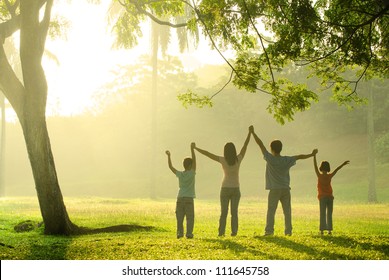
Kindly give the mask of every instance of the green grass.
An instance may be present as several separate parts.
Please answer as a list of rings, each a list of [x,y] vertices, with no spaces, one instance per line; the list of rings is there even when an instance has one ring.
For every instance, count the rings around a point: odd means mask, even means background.
[[[389,204],[356,204],[336,203],[334,215],[334,235],[320,236],[318,230],[318,204],[292,202],[294,235],[288,238],[283,235],[283,217],[281,207],[277,210],[275,237],[262,237],[265,224],[266,203],[243,197],[239,208],[240,220],[240,229],[237,237],[217,238],[217,232],[219,213],[219,205],[217,201],[195,200],[196,217],[195,226],[195,239],[175,239],[175,200],[163,200],[133,199],[127,200],[95,198],[66,198],[65,202],[72,221],[80,226],[95,228],[124,224],[134,224],[153,227],[152,231],[138,231],[118,233],[102,233],[67,237],[61,236],[45,236],[41,227],[29,232],[17,233],[13,228],[17,224],[28,219],[38,223],[42,220],[36,198],[5,198],[0,200],[0,256],[1,260],[12,259],[93,259],[112,259],[193,260],[234,260],[264,259],[277,260],[290,259],[294,260],[351,259],[376,260],[389,259]]]

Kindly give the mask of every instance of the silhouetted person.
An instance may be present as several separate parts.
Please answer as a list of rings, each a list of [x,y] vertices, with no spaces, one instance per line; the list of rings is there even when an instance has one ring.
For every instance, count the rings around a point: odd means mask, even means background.
[[[333,229],[333,223],[332,219],[333,209],[333,199],[334,201],[333,191],[331,183],[332,179],[341,168],[349,163],[349,161],[345,161],[339,166],[330,174],[331,169],[328,161],[322,161],[318,169],[316,154],[314,156],[314,167],[318,180],[317,184],[319,204],[320,210],[320,224],[319,228],[322,235],[323,235],[324,231],[328,229],[328,234],[331,234]]]
[[[221,213],[219,221],[219,236],[224,236],[225,234],[226,223],[229,205],[231,208],[231,236],[236,236],[238,231],[238,210],[241,194],[240,190],[239,173],[240,165],[245,155],[250,138],[250,134],[249,132],[239,155],[237,155],[236,149],[234,144],[230,142],[225,144],[224,149],[224,156],[218,156],[202,149],[195,147],[197,151],[211,159],[220,163],[224,173],[220,194]]]
[[[295,165],[297,160],[304,159],[314,156],[317,150],[313,150],[312,154],[305,154],[293,156],[281,156],[282,146],[282,142],[279,140],[272,141],[270,145],[271,152],[268,151],[259,137],[255,134],[253,126],[250,126],[250,131],[253,135],[256,142],[262,151],[266,164],[266,189],[269,190],[268,199],[267,216],[266,220],[265,235],[274,235],[274,227],[275,215],[279,200],[280,201],[283,209],[285,224],[285,229],[284,231],[285,235],[292,235],[291,197],[290,188],[290,176],[289,171],[291,167]]]
[[[170,169],[177,177],[179,181],[179,191],[177,197],[176,208],[177,230],[177,238],[182,238],[184,235],[184,231],[183,222],[186,217],[186,238],[193,238],[194,220],[195,215],[194,212],[195,185],[196,165],[196,159],[194,149],[195,145],[193,142],[191,145],[191,158],[185,158],[183,162],[184,171],[178,171],[174,168],[172,164],[170,151],[166,151],[168,158],[168,165]]]

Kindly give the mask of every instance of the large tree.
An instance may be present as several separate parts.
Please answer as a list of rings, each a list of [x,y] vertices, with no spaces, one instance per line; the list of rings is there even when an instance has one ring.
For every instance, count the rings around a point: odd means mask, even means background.
[[[261,92],[271,96],[268,109],[280,123],[293,119],[295,113],[309,108],[311,103],[319,100],[318,91],[307,88],[306,83],[297,83],[286,78],[283,71],[287,65],[309,68],[310,74],[319,77],[323,88],[333,88],[333,98],[341,104],[351,105],[362,100],[358,94],[358,85],[362,79],[371,77],[371,73],[387,77],[389,73],[389,0],[366,0],[260,0],[176,0],[166,1],[144,0],[117,0],[127,7],[127,13],[120,19],[128,18],[127,30],[133,30],[133,36],[125,36],[126,40],[135,40],[140,33],[139,21],[146,16],[160,24],[176,27],[186,26],[190,30],[197,22],[201,27],[204,34],[231,68],[231,81],[238,87],[254,92]],[[169,22],[162,20],[166,15],[178,15],[183,13],[186,6],[192,8],[192,18],[185,23]],[[212,97],[201,97],[191,91],[181,96],[182,101],[187,103],[210,104]],[[227,48],[235,50],[235,60],[228,60],[222,53]],[[123,33],[123,27],[118,32],[119,38]]]
[[[5,0],[0,2],[1,19],[0,32],[0,84],[3,91],[16,113],[22,128],[31,165],[40,207],[45,227],[45,234],[71,234],[79,228],[71,222],[68,216],[59,185],[48,133],[45,114],[48,88],[44,71],[41,62],[45,47],[45,43],[49,28],[53,0],[19,0],[13,1]],[[3,46],[6,39],[13,35],[16,31],[20,31],[20,58],[23,80],[19,79],[10,64]]]

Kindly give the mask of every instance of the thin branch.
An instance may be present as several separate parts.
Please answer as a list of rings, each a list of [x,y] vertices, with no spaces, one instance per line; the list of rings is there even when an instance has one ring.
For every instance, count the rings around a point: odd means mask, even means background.
[[[174,28],[178,28],[185,27],[189,24],[185,23],[173,24],[173,23],[161,20],[156,17],[151,13],[143,9],[136,1],[131,0],[128,2],[132,4],[135,6],[139,13],[143,14],[147,16],[155,22],[160,25],[165,25]],[[126,7],[126,5],[119,1],[119,3],[125,7]]]
[[[239,73],[234,67],[223,54],[217,46],[211,35],[209,30],[207,26],[203,20],[202,21],[201,15],[196,5],[194,3],[194,10],[199,20],[202,24],[210,40],[212,45],[223,59],[236,75],[240,80],[244,81],[244,80]],[[270,93],[264,90],[257,87],[255,87],[255,89],[261,92],[268,94],[270,94]]]
[[[221,92],[231,81],[234,73],[240,80],[245,81],[236,70],[232,64],[230,63],[217,46],[211,35],[209,30],[207,26],[203,20],[202,21],[201,15],[195,3],[191,4],[184,0],[182,2],[192,8],[196,14],[198,19],[202,24],[210,40],[212,45],[216,50],[222,58],[228,65],[232,70],[232,72],[229,81],[223,86],[221,90],[220,90],[211,97],[212,98]],[[174,24],[170,22],[164,21],[159,19],[155,16],[141,7],[137,2],[133,0],[128,0],[138,11],[138,12],[147,16],[155,22],[161,25],[165,25],[173,28],[177,28],[184,27],[188,25],[188,23]],[[127,12],[130,12],[126,4],[122,0],[118,0],[119,4],[126,8]],[[269,94],[270,93],[262,89],[255,87],[255,89],[264,93]],[[272,72],[273,82],[274,84],[274,77]],[[153,2],[159,2],[157,1],[150,1]]]
[[[356,93],[357,87],[362,78],[364,77],[371,63],[371,58],[366,65],[363,72],[361,74],[355,83],[354,90],[346,97],[350,97],[352,95]],[[373,57],[373,51],[371,47],[371,36],[373,27],[373,23],[371,21],[369,31],[369,38],[370,54],[370,58]]]
[[[378,12],[379,13],[373,14],[369,14],[367,15],[371,15],[371,18],[361,23],[357,24],[355,24],[345,25],[334,22],[323,21],[323,23],[329,24],[335,26],[344,28],[349,27],[354,27],[358,29],[364,26],[369,25],[375,21],[377,19],[389,12],[389,5],[388,5]]]
[[[334,49],[326,54],[320,57],[316,58],[312,60],[308,60],[307,62],[297,64],[297,65],[302,66],[304,66],[318,61],[323,60],[329,57],[339,50],[343,47],[350,41],[357,31],[359,29],[367,25],[371,25],[374,21],[385,14],[389,11],[389,6],[386,6],[386,7],[376,14],[373,17],[366,21],[357,25],[343,25],[325,21],[322,22],[324,23],[340,27],[354,27],[349,36],[339,45]]]
[[[262,48],[262,49],[264,52],[267,62],[270,73],[272,78],[273,84],[275,83],[275,80],[271,62],[264,44],[262,36],[259,32],[253,20],[249,10],[247,6],[247,4],[245,0],[243,0],[243,3],[247,12],[249,19],[260,40]]]
[[[230,76],[229,80],[228,80],[224,86],[218,91],[209,98],[212,99],[225,89],[225,88],[232,80],[234,72],[234,70],[232,70]]]

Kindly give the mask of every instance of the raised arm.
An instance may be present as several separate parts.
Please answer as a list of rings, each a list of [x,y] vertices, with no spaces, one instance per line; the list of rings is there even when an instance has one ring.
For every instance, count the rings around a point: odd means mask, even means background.
[[[348,160],[344,162],[334,170],[331,174],[333,176],[344,166],[350,163],[350,161]]]
[[[240,155],[242,159],[243,159],[247,150],[247,147],[249,143],[251,134],[251,131],[249,130],[248,134],[241,150],[239,154],[239,157]]]
[[[316,155],[318,151],[317,149],[314,149],[311,154],[306,154],[296,155],[293,157],[297,160],[303,159],[307,159]]]
[[[254,127],[252,126],[250,126],[249,129],[250,133],[253,135],[254,139],[260,148],[263,154],[264,154],[268,151],[267,150],[262,141],[256,134],[254,131]]]
[[[196,159],[195,150],[196,146],[195,143],[191,143],[191,150],[192,164],[192,168],[190,168],[194,171],[196,171]]]
[[[172,164],[170,151],[166,151],[166,153],[168,157],[168,165],[171,171],[175,174],[176,174],[177,170],[174,168]]]
[[[219,159],[220,157],[209,152],[205,150],[201,149],[196,146],[195,147],[194,149],[201,153],[202,154],[215,161],[219,162]]]
[[[317,156],[316,158],[317,153],[315,154],[314,155],[313,159],[315,172],[318,177],[320,174],[320,172],[318,168],[317,161]]]

